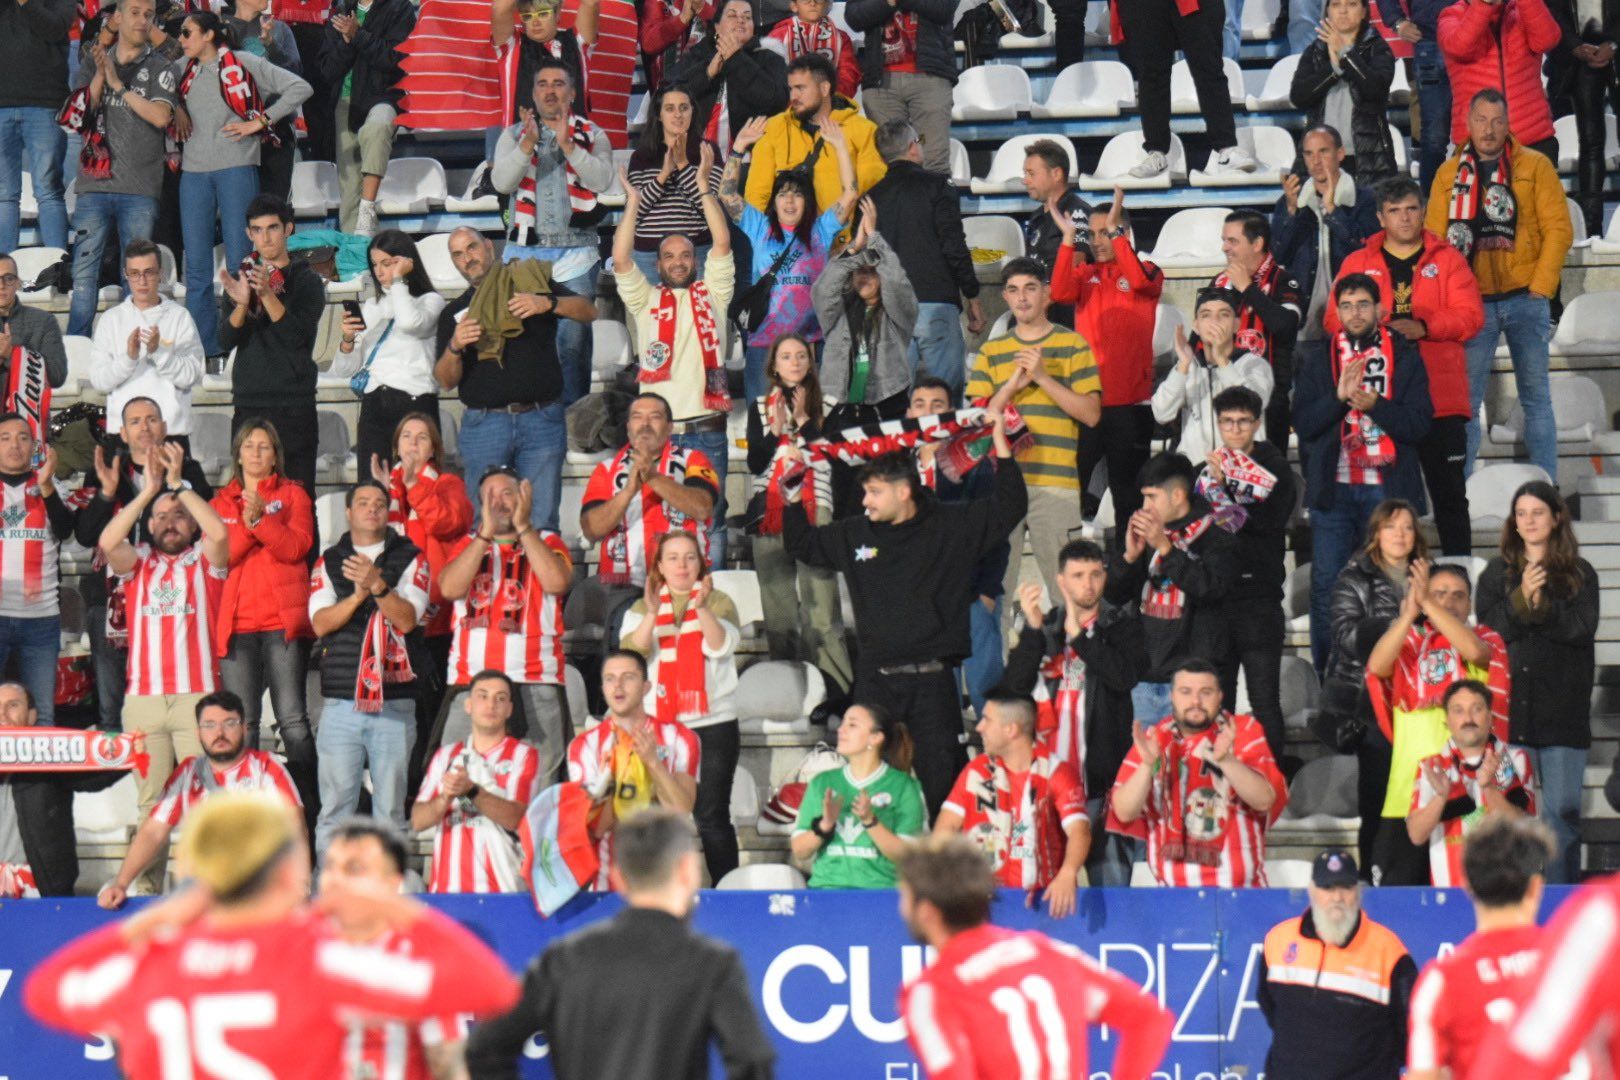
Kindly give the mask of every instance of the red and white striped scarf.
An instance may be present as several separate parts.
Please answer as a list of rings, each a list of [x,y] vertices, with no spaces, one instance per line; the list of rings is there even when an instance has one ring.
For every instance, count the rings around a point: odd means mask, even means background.
[[[1469,668],[1446,637],[1431,627],[1414,625],[1408,629],[1392,679],[1382,679],[1368,672],[1365,679],[1375,717],[1386,736],[1393,741],[1394,709],[1406,712],[1441,707],[1447,688],[1459,679],[1470,677]],[[1492,730],[1504,743],[1508,737],[1512,679],[1505,641],[1497,632],[1482,624],[1473,628],[1475,635],[1491,649],[1491,656],[1486,668],[1485,681],[1491,692]]]
[[[1243,451],[1222,447],[1213,452],[1220,462],[1223,480],[1218,482],[1209,471],[1200,472],[1195,488],[1210,504],[1217,523],[1229,532],[1237,533],[1245,526],[1249,513],[1247,507],[1265,501],[1275,489],[1278,477]]]
[[[1018,864],[1022,889],[1043,889],[1056,876],[1067,847],[1059,814],[1050,793],[1050,779],[1061,763],[1056,756],[1037,746],[1020,791],[1013,792],[1008,769],[1000,759],[989,755],[987,774],[971,767],[962,774],[971,802],[991,828],[990,832],[1001,858],[992,862]],[[984,842],[984,832],[974,834]]]
[[[1341,424],[1342,471],[1347,465],[1349,473],[1348,482],[1355,484],[1375,484],[1381,482],[1379,470],[1393,466],[1396,458],[1396,446],[1393,439],[1378,426],[1371,416],[1351,407]],[[1387,400],[1392,396],[1395,352],[1388,330],[1380,326],[1375,345],[1359,350],[1344,329],[1336,333],[1331,344],[1332,373],[1335,384],[1346,366],[1358,360],[1365,361],[1361,387]]]
[[[52,391],[45,358],[37,352],[24,346],[16,345],[11,350],[5,388],[4,411],[17,413],[26,421],[36,446],[36,456],[42,462],[42,449],[50,439],[49,422]]]
[[[1070,645],[1065,645],[1043,663],[1033,694],[1037,707],[1037,730],[1041,741],[1058,761],[1068,761],[1083,777],[1085,762],[1084,700],[1086,680],[1086,665]]]
[[[840,59],[841,44],[834,25],[829,17],[825,17],[813,25],[806,23],[795,14],[788,21],[786,40],[789,63],[805,55],[818,54],[831,60],[836,70]]]
[[[670,589],[666,585],[660,587],[655,622],[655,638],[658,650],[658,672],[656,694],[656,714],[659,720],[684,722],[705,716],[709,710],[703,640],[696,607],[689,593],[683,615],[677,621]]]
[[[1273,360],[1270,334],[1258,314],[1251,305],[1241,303],[1237,316],[1237,327],[1234,339],[1234,355],[1241,355],[1245,352],[1253,352],[1265,358],[1270,364]],[[1268,251],[1252,277],[1252,282],[1264,294],[1271,297],[1275,292],[1280,270],[1272,253]],[[1212,280],[1211,287],[1232,289],[1229,274],[1223,270]]]
[[[520,238],[525,238],[536,230],[536,180],[539,163],[539,143],[537,143],[528,167],[513,198],[513,226]],[[597,195],[584,186],[564,152],[564,164],[571,209],[575,214],[588,213],[597,207]],[[594,143],[591,124],[583,118],[570,114],[568,118],[569,141],[588,152]]]
[[[261,120],[266,125],[259,137],[272,146],[280,146],[280,141],[264,111],[263,101],[254,79],[231,49],[222,47],[217,54],[220,87],[225,103],[240,120]],[[180,80],[179,95],[183,102],[187,98],[191,84],[201,66],[196,59],[190,59]]]
[[[787,500],[783,480],[788,473],[794,474],[794,486],[801,489],[801,501],[808,521],[813,524],[819,523],[818,506],[830,505],[831,477],[830,463],[825,458],[804,456],[804,440],[794,431],[781,430],[776,417],[788,406],[780,388],[773,388],[765,398],[762,406],[768,434],[778,440],[773,458],[764,475],[765,508],[759,528],[760,535],[780,535]],[[801,461],[790,460],[789,452],[796,447],[801,451]],[[807,467],[812,481],[805,485],[803,474]]]
[[[365,713],[380,713],[384,705],[384,685],[412,682],[416,677],[410,661],[404,637],[383,614],[380,607],[374,609],[368,621],[363,638],[360,660],[357,668],[356,707]]]
[[[1162,557],[1156,550],[1149,564],[1148,576],[1144,585],[1140,611],[1143,617],[1171,620],[1180,618],[1184,609],[1185,594],[1178,584],[1160,572]],[[1207,514],[1186,523],[1181,529],[1166,529],[1166,534],[1175,548],[1185,552],[1215,523],[1214,514]]]
[[[702,355],[705,377],[704,406],[711,412],[730,412],[730,401],[725,372],[720,354],[719,324],[707,286],[700,280],[695,280],[686,290],[694,331]],[[671,378],[677,338],[678,304],[677,290],[660,285],[657,305],[650,312],[658,338],[644,346],[638,381],[644,384],[663,383]]]

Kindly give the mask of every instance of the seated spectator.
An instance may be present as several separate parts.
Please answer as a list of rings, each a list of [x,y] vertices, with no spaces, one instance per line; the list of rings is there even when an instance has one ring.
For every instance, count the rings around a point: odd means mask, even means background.
[[[476,531],[456,544],[438,582],[445,599],[454,603],[447,691],[439,720],[442,736],[431,741],[434,747],[465,738],[460,717],[474,714],[456,705],[471,692],[479,672],[501,672],[507,684],[509,733],[535,746],[539,778],[543,784],[560,775],[572,729],[565,688],[562,599],[569,587],[574,563],[557,533],[530,525],[533,487],[509,469],[491,468],[478,485],[481,507]]]
[[[1224,712],[1218,673],[1213,665],[1198,658],[1183,661],[1173,674],[1168,716],[1132,730],[1132,744],[1112,789],[1109,828],[1147,838],[1147,862],[1158,884],[1166,886],[1266,887],[1265,833],[1285,808],[1289,793],[1258,725],[1252,717]]]
[[[1136,721],[1152,725],[1171,708],[1172,675],[1193,660],[1213,665],[1225,661],[1229,647],[1225,594],[1235,580],[1236,541],[1218,525],[1208,500],[1194,489],[1197,473],[1189,461],[1179,454],[1163,453],[1148,460],[1137,480],[1144,504],[1126,523],[1123,541],[1111,555],[1106,593],[1109,602],[1122,607],[1137,605],[1145,642],[1139,679],[1131,694]]]
[[[823,433],[825,406],[810,344],[799,335],[785,335],[772,345],[764,370],[771,390],[753,403],[748,415],[748,463],[755,480],[747,518],[769,652],[772,659],[805,661],[814,665],[833,681],[828,693],[846,693],[854,679],[845,636],[836,573],[800,562],[788,554],[782,535],[782,521],[787,501],[785,486],[800,485],[813,524],[825,524],[833,519],[832,461],[806,456],[805,444]]]
[[[910,351],[919,310],[914,291],[895,252],[878,231],[877,212],[870,199],[864,199],[861,223],[851,243],[822,270],[812,289],[816,315],[825,339],[820,372],[830,405],[828,427],[834,429],[896,418],[905,412],[911,374]]]
[[[716,0],[660,0],[641,8],[641,32],[642,66],[647,86],[651,88],[671,88],[670,76],[679,69],[690,51],[705,40],[708,25],[716,19]]]
[[[816,53],[828,60],[835,70],[834,92],[840,97],[854,102],[861,89],[862,71],[856,48],[851,37],[830,18],[831,5],[829,0],[787,0],[792,16],[780,22],[767,33],[765,40],[776,44],[790,65],[802,57]]]
[[[708,185],[713,190],[719,189],[721,176],[714,171],[720,153],[703,140],[701,124],[697,122],[692,96],[680,86],[665,86],[649,108],[649,117],[629,162],[627,178],[640,197],[633,260],[650,281],[658,276],[658,251],[666,238],[682,235],[694,246],[694,258],[701,264],[712,242],[696,178],[701,147],[709,145],[713,156]],[[686,0],[685,7],[698,0]]]
[[[1570,884],[1580,879],[1581,862],[1580,830],[1585,773],[1592,739],[1591,702],[1595,670],[1595,639],[1599,624],[1599,578],[1590,563],[1581,557],[1569,507],[1555,487],[1542,481],[1530,481],[1514,492],[1498,555],[1492,558],[1479,580],[1476,609],[1481,622],[1499,629],[1507,644],[1510,667],[1514,674],[1511,694],[1509,743],[1527,749],[1539,789],[1543,816],[1557,836],[1558,855],[1548,867],[1548,881]]]
[[[1313,658],[1320,672],[1328,669],[1332,619],[1329,600],[1339,573],[1371,527],[1370,513],[1387,499],[1407,500],[1421,510],[1425,500],[1416,446],[1427,432],[1432,413],[1426,370],[1411,341],[1381,326],[1383,292],[1377,281],[1362,274],[1339,279],[1332,290],[1341,329],[1324,341],[1310,343],[1302,356],[1293,404],[1293,422],[1298,431],[1306,484],[1305,502],[1312,524],[1311,641]],[[1368,851],[1362,851],[1362,866],[1369,865]]]
[[[15,259],[0,249],[0,369],[4,369],[10,386],[10,367],[17,357],[19,348],[35,354],[43,364],[47,380],[53,388],[61,386],[67,377],[67,358],[60,327],[55,314],[23,304],[17,298],[22,284]],[[17,406],[15,392],[6,392],[8,411]],[[34,414],[43,414],[44,409],[36,408]]]
[[[358,809],[363,774],[370,777],[373,813],[403,830],[407,821],[407,771],[416,731],[414,698],[422,659],[420,621],[428,605],[429,567],[412,541],[388,527],[389,495],[380,483],[369,479],[352,486],[345,498],[349,530],[317,559],[310,587],[308,616],[321,647],[319,664],[322,705],[318,737],[320,813],[316,829],[316,851],[324,852],[336,829]]]
[[[1180,434],[1176,451],[1193,462],[1202,461],[1222,444],[1213,400],[1228,389],[1246,388],[1268,401],[1273,387],[1273,370],[1264,358],[1250,351],[1240,351],[1236,338],[1240,299],[1230,288],[1206,287],[1196,297],[1193,335],[1190,340],[1178,325],[1173,346],[1178,359],[1150,398],[1154,419],[1162,424],[1179,424]],[[1265,438],[1263,418],[1256,438]]]
[[[339,88],[334,112],[340,197],[339,221],[342,231],[370,237],[378,230],[379,215],[377,197],[393,148],[396,122],[403,94],[398,85],[403,77],[400,47],[416,25],[417,7],[408,0],[370,0],[332,17],[318,61],[324,81]]]
[[[25,172],[31,177],[36,198],[40,243],[66,249],[68,242],[68,221],[65,207],[63,170],[64,138],[54,120],[67,95],[69,34],[79,16],[75,5],[58,0],[36,8],[20,3],[8,6],[0,16],[0,99],[6,102],[4,114],[0,114],[0,138],[7,149],[0,157],[0,252],[12,251],[19,245],[21,183]]]
[[[1071,765],[1083,781],[1088,819],[1104,820],[1107,793],[1130,747],[1129,735],[1134,719],[1130,695],[1136,683],[1143,649],[1142,624],[1130,611],[1105,600],[1107,555],[1092,541],[1073,540],[1060,550],[1056,604],[1048,611],[1041,610],[1041,585],[1031,581],[1020,586],[1018,598],[1026,621],[1008,657],[1005,686],[1019,693],[1032,692],[1038,708],[1037,741],[1057,760]],[[1106,834],[1091,845],[1086,867],[1091,885],[1129,886],[1134,844],[1118,834]]]
[[[1307,129],[1301,143],[1306,176],[1291,172],[1283,174],[1283,195],[1277,202],[1271,218],[1272,251],[1300,286],[1306,305],[1296,340],[1313,340],[1324,336],[1323,320],[1329,308],[1333,280],[1346,257],[1360,248],[1377,227],[1371,182],[1357,179],[1349,170],[1339,130],[1324,124]],[[1359,0],[1336,0],[1337,6]]]
[[[527,887],[521,876],[522,857],[516,835],[526,809],[540,787],[539,754],[533,746],[506,734],[515,699],[513,682],[500,671],[487,670],[472,676],[468,693],[460,698],[471,725],[468,737],[436,748],[410,815],[412,831],[435,831],[426,891],[433,893],[491,893],[524,891]]]
[[[1022,181],[1025,191],[1038,208],[1024,225],[1025,253],[1040,262],[1050,278],[1055,272],[1059,249],[1066,234],[1065,229],[1083,234],[1082,239],[1089,244],[1090,218],[1094,208],[1071,187],[1069,157],[1062,146],[1050,139],[1041,139],[1026,145]],[[1063,323],[1072,323],[1072,312],[1055,313]]]
[[[626,613],[619,636],[623,647],[648,658],[647,706],[660,720],[677,720],[697,735],[702,752],[694,814],[711,882],[717,882],[738,865],[738,846],[730,810],[731,792],[740,752],[740,737],[734,697],[737,685],[736,653],[740,621],[733,599],[715,588],[698,540],[687,532],[673,531],[659,537],[643,595]]]
[[[77,86],[59,116],[62,126],[82,137],[73,216],[73,286],[67,332],[88,337],[96,313],[102,257],[110,236],[126,250],[135,241],[149,241],[155,227],[164,174],[165,136],[177,102],[176,79],[170,62],[153,51],[148,32],[155,15],[154,0],[127,0],[118,11],[115,43],[111,48],[92,46],[90,63],[80,63]]]
[[[718,146],[729,146],[734,135],[756,117],[775,115],[787,105],[786,60],[756,37],[755,11],[749,0],[715,0],[715,14],[708,38],[691,48],[666,80],[687,90],[696,107],[695,123],[700,126],[704,139]]]
[[[361,398],[356,447],[362,476],[374,462],[387,462],[393,458],[393,435],[402,419],[411,413],[429,416],[437,428],[439,413],[438,387],[434,380],[436,327],[447,302],[432,286],[414,241],[406,233],[389,228],[372,238],[368,254],[376,296],[362,302],[360,318],[344,313],[341,338],[329,374],[350,377],[350,385]]]
[[[18,676],[38,701],[42,726],[54,725],[58,657],[61,651],[61,544],[73,535],[77,512],[56,488],[57,456],[54,446],[44,445],[36,468],[36,443],[28,419],[13,412],[0,413],[0,556],[10,556],[0,563],[0,672],[14,659]]]
[[[935,837],[962,834],[977,844],[991,864],[998,886],[1021,889],[1049,904],[1050,917],[1063,919],[1075,911],[1078,881],[1090,846],[1091,830],[1086,808],[1086,792],[1076,765],[1060,758],[1037,740],[1037,711],[1029,697],[998,694],[991,697],[976,729],[983,740],[984,752],[970,762],[957,779],[933,826]],[[1059,849],[1063,852],[1060,866],[1051,865]]]
[[[1438,41],[1452,89],[1451,140],[1458,147],[1475,137],[1469,117],[1479,92],[1490,88],[1504,98],[1502,108],[1512,116],[1512,132],[1515,143],[1557,161],[1557,147],[1548,95],[1541,79],[1543,56],[1559,46],[1563,33],[1544,0],[1506,0],[1497,4],[1486,0],[1461,0],[1446,6],[1437,20]]]
[[[501,74],[503,120],[506,126],[523,123],[530,104],[525,98],[539,71],[548,60],[555,59],[564,64],[582,116],[591,114],[589,50],[599,40],[600,0],[584,0],[577,7],[571,29],[561,27],[563,0],[493,0],[490,8],[491,36]]]
[[[1388,123],[1390,90],[1395,68],[1395,56],[1371,19],[1368,0],[1330,0],[1314,40],[1302,52],[1289,90],[1292,104],[1306,113],[1307,134],[1316,127],[1333,129],[1346,153],[1342,166],[1367,188],[1398,173]],[[1334,200],[1339,207],[1350,207],[1351,202]],[[1347,134],[1349,146],[1343,146]]]
[[[434,381],[447,391],[455,389],[464,406],[458,446],[467,485],[473,488],[492,466],[516,468],[537,491],[532,525],[554,529],[558,526],[562,470],[566,453],[564,406],[565,379],[560,356],[560,326],[563,321],[595,319],[594,303],[588,298],[570,294],[549,277],[544,264],[530,261],[498,267],[492,242],[468,226],[453,230],[449,242],[450,259],[471,286],[439,313]]]
[[[880,708],[852,704],[837,727],[837,750],[847,765],[815,775],[806,786],[791,844],[794,859],[811,864],[810,888],[891,889],[897,885],[896,860],[912,838],[925,834],[926,812],[920,784],[910,772],[911,741],[907,729]]]
[[[122,907],[130,895],[157,895],[161,890],[171,834],[206,799],[217,791],[268,791],[280,796],[294,813],[302,814],[299,795],[291,778],[274,755],[248,747],[241,699],[227,690],[198,695],[189,707],[195,714],[190,740],[197,746],[160,785],[161,795],[155,805],[141,808],[141,822],[115,875],[97,894],[97,904],[108,911]]]
[[[1265,424],[1271,442],[1286,448],[1289,429],[1289,402],[1295,376],[1295,347],[1308,297],[1273,252],[1270,221],[1256,210],[1238,210],[1227,215],[1222,227],[1221,244],[1228,266],[1211,279],[1210,286],[1229,288],[1239,294],[1237,346],[1263,356],[1273,367],[1273,389],[1267,404]]]
[[[861,57],[863,105],[873,122],[880,125],[895,120],[908,122],[920,135],[927,169],[949,176],[950,115],[957,68],[953,32],[958,9],[946,0],[919,0],[903,9],[887,0],[854,0],[845,7],[845,17],[851,30],[865,34]],[[875,180],[862,182],[863,192]]]
[[[1426,844],[1429,858],[1428,883],[1437,888],[1464,886],[1463,857],[1467,837],[1480,823],[1494,815],[1536,815],[1536,802],[1529,755],[1524,748],[1510,747],[1493,733],[1494,694],[1484,683],[1472,678],[1455,681],[1444,691],[1442,705],[1449,738],[1437,753],[1423,758],[1417,766],[1405,825],[1410,842],[1421,849]]]
[[[697,736],[680,721],[646,712],[645,703],[654,686],[648,676],[648,663],[639,651],[615,650],[602,663],[602,688],[608,711],[601,722],[576,736],[567,748],[568,781],[583,784],[595,803],[590,835],[597,838],[601,869],[592,886],[597,892],[610,889],[610,873],[614,865],[614,832],[618,825],[656,804],[684,814],[691,813],[697,798],[700,745]]]
[[[745,394],[750,402],[763,396],[767,389],[764,371],[767,348],[785,333],[799,335],[814,343],[822,339],[811,290],[826,267],[830,252],[848,220],[857,197],[856,178],[846,135],[838,123],[825,124],[823,142],[830,147],[842,185],[840,196],[832,203],[822,204],[807,169],[790,167],[775,173],[767,205],[762,211],[747,203],[738,192],[743,157],[768,126],[756,118],[736,136],[720,185],[720,202],[751,243],[753,286],[743,299],[752,310],[760,300],[755,290],[767,290],[768,306],[764,319],[751,327],[746,340]]]
[[[130,291],[127,299],[100,315],[95,327],[89,380],[94,389],[106,395],[107,435],[120,432],[124,406],[136,398],[150,399],[166,422],[166,434],[189,436],[192,430],[191,389],[203,379],[205,358],[195,324],[186,308],[159,293],[161,275],[160,252],[150,240],[136,239],[125,248],[123,264]],[[147,0],[131,0],[138,5]]]
[[[320,53],[316,51],[309,56],[309,73],[304,70],[303,57],[290,26],[270,16],[270,0],[235,0],[233,9],[220,8],[219,14],[240,50],[262,57],[278,67],[311,83],[312,94],[305,104],[314,103],[313,69],[319,66]],[[295,125],[296,114],[280,119],[272,128],[280,145],[265,144],[261,148],[259,168],[259,191],[272,194],[284,199],[289,198],[298,132]],[[264,102],[267,108],[275,103],[273,96]],[[283,3],[277,6],[283,9],[291,5]]]

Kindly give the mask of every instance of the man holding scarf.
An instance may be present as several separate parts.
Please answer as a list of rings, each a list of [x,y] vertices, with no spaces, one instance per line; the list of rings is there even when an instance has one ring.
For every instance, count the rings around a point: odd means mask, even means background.
[[[0,252],[0,365],[4,365],[7,379],[0,386],[7,394],[6,408],[20,410],[29,403],[15,400],[19,391],[27,388],[26,398],[34,403],[42,420],[35,431],[41,430],[48,413],[48,395],[44,385],[34,386],[40,380],[24,377],[31,371],[42,372],[49,387],[58,387],[66,380],[67,359],[60,326],[53,314],[18,302],[18,293],[22,284],[15,261],[8,253]]]
[[[1284,448],[1288,442],[1290,393],[1294,378],[1294,354],[1306,307],[1306,296],[1295,277],[1275,258],[1270,222],[1260,211],[1237,209],[1224,218],[1221,236],[1222,251],[1229,264],[1211,279],[1210,286],[1231,289],[1240,296],[1236,345],[1241,352],[1253,352],[1265,358],[1273,367],[1274,383],[1266,408],[1265,426],[1270,442]]]
[[[1427,211],[1427,229],[1446,238],[1472,265],[1484,304],[1484,325],[1466,345],[1470,399],[1465,471],[1471,473],[1481,439],[1478,417],[1499,337],[1506,336],[1525,425],[1524,438],[1531,461],[1557,482],[1557,435],[1549,384],[1550,299],[1558,293],[1564,259],[1574,239],[1564,190],[1553,161],[1510,135],[1506,100],[1499,90],[1488,88],[1475,93],[1467,112],[1468,139],[1436,175]]]

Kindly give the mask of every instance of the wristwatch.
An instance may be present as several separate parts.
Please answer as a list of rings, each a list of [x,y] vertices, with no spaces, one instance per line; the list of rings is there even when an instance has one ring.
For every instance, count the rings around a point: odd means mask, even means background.
[[[177,494],[190,489],[190,484],[182,480],[165,484],[165,492],[173,494]]]

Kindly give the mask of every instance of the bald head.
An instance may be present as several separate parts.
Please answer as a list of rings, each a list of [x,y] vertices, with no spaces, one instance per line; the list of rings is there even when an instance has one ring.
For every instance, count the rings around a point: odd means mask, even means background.
[[[486,276],[493,264],[494,258],[493,243],[470,227],[462,226],[454,230],[449,236],[448,247],[451,259],[456,268],[470,284],[477,285]]]

